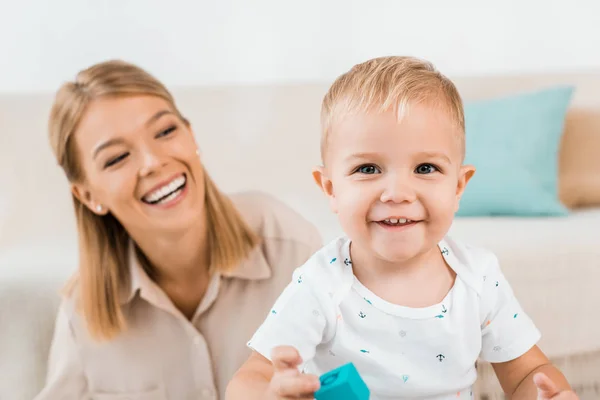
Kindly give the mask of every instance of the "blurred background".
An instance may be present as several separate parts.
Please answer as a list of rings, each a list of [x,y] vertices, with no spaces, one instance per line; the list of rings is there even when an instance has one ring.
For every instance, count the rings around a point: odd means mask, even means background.
[[[427,58],[448,74],[473,75],[590,69],[600,66],[600,25],[597,1],[519,1],[485,2],[469,0],[415,2],[403,1],[326,1],[308,0],[300,2],[258,0],[250,2],[240,0],[206,1],[107,0],[95,1],[63,0],[50,2],[30,0],[26,1],[4,1],[0,21],[2,68],[0,91],[11,93],[53,91],[63,80],[70,79],[78,70],[105,58],[125,58],[144,66],[170,86],[318,82],[328,82],[353,64],[365,59],[386,54],[409,54]]]
[[[78,71],[102,60],[121,58],[147,69],[171,89],[184,114],[191,120],[211,176],[224,191],[262,190],[285,201],[317,225],[326,241],[341,232],[310,175],[310,168],[319,162],[319,110],[322,97],[332,80],[356,63],[382,55],[412,55],[430,60],[456,83],[465,101],[467,124],[467,159],[481,168],[452,231],[456,236],[494,249],[513,288],[544,334],[542,347],[569,377],[583,399],[600,399],[600,326],[594,319],[600,298],[595,287],[600,278],[600,4],[597,0],[413,1],[306,0],[301,2],[253,0],[190,1],[116,0],[0,1],[0,400],[30,399],[43,381],[60,285],[77,267],[77,241],[68,184],[54,160],[47,141],[46,123],[53,93],[64,81],[73,79]],[[498,387],[486,366],[481,366],[482,398],[501,398]]]

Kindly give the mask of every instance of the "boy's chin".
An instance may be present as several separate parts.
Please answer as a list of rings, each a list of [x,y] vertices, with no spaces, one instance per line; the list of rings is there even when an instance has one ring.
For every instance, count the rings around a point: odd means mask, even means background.
[[[413,251],[409,250],[400,252],[393,250],[386,251],[386,249],[382,249],[377,252],[382,259],[389,263],[396,264],[400,264],[408,262],[413,259],[419,255],[419,251]]]
[[[371,243],[372,251],[376,254],[383,260],[390,263],[404,263],[418,257],[423,253],[427,251],[423,243],[416,241],[414,243],[411,241],[400,242],[396,241],[385,241],[374,239]]]

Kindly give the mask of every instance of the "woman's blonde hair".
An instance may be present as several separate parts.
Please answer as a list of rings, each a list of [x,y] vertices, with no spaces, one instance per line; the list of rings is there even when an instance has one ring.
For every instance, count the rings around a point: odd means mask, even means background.
[[[73,200],[79,235],[79,271],[67,286],[66,291],[70,296],[77,287],[78,306],[82,312],[91,335],[98,339],[111,339],[126,328],[126,322],[120,304],[121,286],[130,284],[129,263],[128,257],[130,237],[119,221],[110,214],[99,216],[91,211],[73,194]],[[73,136],[90,102],[101,97],[147,95],[156,96],[168,102],[178,117],[187,124],[187,120],[181,115],[170,92],[154,77],[139,67],[119,60],[111,60],[91,66],[78,74],[74,82],[67,82],[58,90],[49,116],[49,139],[55,157],[70,182],[76,183],[85,181]],[[209,176],[205,172],[205,201],[211,270],[226,271],[235,267],[258,244],[258,238],[245,222],[229,198],[220,192]]]

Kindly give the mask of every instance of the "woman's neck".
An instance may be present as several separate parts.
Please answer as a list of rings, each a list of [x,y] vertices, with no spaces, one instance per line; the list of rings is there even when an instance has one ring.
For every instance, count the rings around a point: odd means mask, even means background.
[[[158,235],[147,232],[132,237],[143,254],[149,270],[149,275],[171,300],[173,304],[187,319],[191,320],[205,294],[209,284],[210,250],[208,244],[208,234],[205,223],[199,222],[186,231],[168,235]]]
[[[199,223],[182,232],[163,234],[158,234],[149,231],[141,233],[132,237],[144,255],[150,265],[148,266],[151,270],[153,279],[160,285],[166,284],[171,285],[188,284],[208,279],[208,273],[210,261],[210,253],[208,243],[208,234],[205,222]]]

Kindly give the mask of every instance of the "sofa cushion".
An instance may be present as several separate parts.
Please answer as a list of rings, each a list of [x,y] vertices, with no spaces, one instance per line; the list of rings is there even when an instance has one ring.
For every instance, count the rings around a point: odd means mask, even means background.
[[[568,207],[573,208],[600,206],[600,112],[590,109],[578,109],[568,113],[565,131],[562,141],[559,162],[560,173],[559,178],[559,193],[561,201]]]
[[[504,215],[530,216],[535,215],[565,215],[568,209],[560,202],[558,194],[558,156],[567,111],[573,91],[573,86],[559,86],[527,93],[465,103],[466,137],[466,163],[474,164],[477,169],[463,196],[458,216]]]

